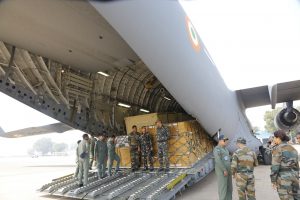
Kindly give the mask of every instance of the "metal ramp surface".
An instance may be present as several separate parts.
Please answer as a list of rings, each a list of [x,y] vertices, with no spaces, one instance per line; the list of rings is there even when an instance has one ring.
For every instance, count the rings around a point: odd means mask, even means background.
[[[172,168],[169,173],[149,172],[137,172],[131,173],[128,169],[124,169],[113,176],[109,176],[99,180],[95,172],[89,172],[88,185],[79,188],[77,179],[70,175],[55,179],[50,183],[44,185],[38,190],[41,192],[52,195],[62,197],[67,197],[76,199],[99,200],[107,200],[111,199],[122,200],[126,199],[131,200],[139,199],[146,200],[163,199],[165,200],[174,199],[177,193],[182,191],[187,187],[191,186],[205,177],[214,169],[214,166],[212,156],[212,152],[195,164],[192,168],[184,169],[180,169]]]

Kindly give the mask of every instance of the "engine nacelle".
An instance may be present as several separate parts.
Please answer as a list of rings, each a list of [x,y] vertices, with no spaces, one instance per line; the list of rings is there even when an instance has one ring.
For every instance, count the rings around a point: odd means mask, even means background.
[[[295,129],[296,128],[300,125],[300,113],[297,109],[293,108],[287,109],[289,108],[284,108],[278,113],[274,119],[275,126],[279,129],[286,130],[286,131]]]

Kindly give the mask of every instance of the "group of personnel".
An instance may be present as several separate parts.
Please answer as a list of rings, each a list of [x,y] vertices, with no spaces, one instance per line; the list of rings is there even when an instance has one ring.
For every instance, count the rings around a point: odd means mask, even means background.
[[[116,142],[116,138],[114,134],[108,138],[106,136],[100,135],[96,138],[92,136],[91,139],[87,134],[83,134],[83,139],[77,142],[78,146],[76,151],[77,159],[77,167],[75,173],[75,177],[78,177],[79,182],[79,186],[87,185],[88,181],[88,172],[92,167],[94,162],[98,163],[97,164],[97,171],[99,179],[106,177],[106,168],[108,164],[108,175],[111,176],[112,174],[112,170],[113,162],[115,161],[117,162],[115,170],[115,173],[119,171],[120,158],[119,157],[115,150]]]
[[[83,134],[82,139],[77,142],[78,146],[76,151],[77,161],[77,165],[74,177],[78,177],[80,187],[88,184],[88,174],[95,161],[96,163],[98,176],[100,180],[106,176],[106,175],[111,176],[113,163],[115,161],[117,162],[115,170],[115,173],[119,172],[120,158],[115,150],[116,144],[116,137],[113,135],[107,138],[106,136],[100,135],[95,138],[94,136],[89,137],[89,134]],[[132,132],[128,136],[128,140],[130,149],[131,163],[131,167],[132,171],[137,171],[140,167],[140,154],[142,157],[145,172],[147,170],[154,171],[153,160],[153,144],[151,136],[147,130],[146,126],[141,127],[141,134],[137,130],[137,125],[132,126]],[[163,126],[161,120],[156,120],[156,136],[158,148],[158,158],[160,165],[159,172],[163,171],[168,172],[169,170],[168,145],[169,135],[169,131],[167,127]],[[108,164],[108,174],[105,172]],[[148,166],[149,163],[150,169]]]
[[[257,155],[251,149],[247,147],[246,140],[240,137],[236,140],[237,150],[231,156],[226,148],[228,142],[228,138],[220,134],[218,143],[213,152],[215,160],[215,171],[218,181],[218,192],[220,200],[232,200],[232,177],[235,178],[238,195],[240,200],[255,200],[255,186],[254,167],[258,165]],[[287,143],[290,139],[283,130],[274,131],[274,136],[272,154],[272,163],[270,176],[273,189],[277,190],[280,200],[300,200],[299,183],[299,172],[298,153],[293,146]],[[297,135],[297,139],[300,143],[300,132]]]
[[[153,162],[153,144],[152,139],[150,134],[147,130],[146,126],[141,127],[141,134],[137,130],[137,126],[133,124],[132,128],[132,132],[128,136],[128,140],[130,148],[131,164],[132,171],[137,171],[140,167],[140,156],[142,157],[142,161],[144,166],[143,171],[148,171],[146,170],[154,171]],[[160,166],[158,170],[160,172],[164,171],[167,172],[169,171],[168,143],[169,137],[169,131],[167,127],[163,126],[161,120],[156,120],[156,135],[158,154],[158,158]],[[149,162],[150,167],[151,168],[147,167]]]
[[[218,139],[218,143],[213,152],[215,160],[215,171],[218,181],[218,192],[220,200],[232,200],[232,177],[236,179],[236,183],[238,194],[240,200],[255,200],[255,186],[254,167],[258,165],[257,155],[248,147],[245,139],[240,137],[236,141],[237,149],[232,156],[226,148],[229,139],[223,135],[219,135]],[[300,199],[299,184],[299,173],[298,152],[288,142],[290,139],[283,130],[279,130],[274,133],[272,156],[272,162],[270,178],[273,188],[276,189],[281,200],[287,200]],[[120,159],[115,150],[116,142],[116,137],[113,135],[107,138],[106,136],[100,135],[96,138],[87,136],[89,135],[84,133],[82,141],[78,141],[77,153],[77,166],[75,174],[79,181],[79,186],[87,185],[88,181],[88,173],[95,161],[97,165],[98,178],[102,178],[106,176],[106,168],[108,164],[108,175],[112,176],[112,170],[113,162],[116,161],[115,174],[119,169]],[[130,149],[131,163],[131,167],[132,171],[137,171],[140,167],[140,155],[144,166],[144,171],[149,170],[154,171],[153,160],[153,144],[151,136],[147,130],[147,127],[143,126],[140,134],[137,130],[137,126],[133,125],[132,131],[128,136],[128,140]],[[162,121],[156,120],[156,135],[158,154],[158,158],[160,166],[158,170],[159,172],[163,171],[168,172],[169,168],[168,148],[169,132],[168,128],[162,125]],[[297,137],[300,143],[300,132]]]

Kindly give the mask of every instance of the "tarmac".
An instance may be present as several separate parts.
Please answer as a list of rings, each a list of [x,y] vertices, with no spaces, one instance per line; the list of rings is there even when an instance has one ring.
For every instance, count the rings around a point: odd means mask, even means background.
[[[46,183],[50,182],[52,179],[73,173],[75,167],[73,157],[43,157],[35,158],[26,157],[22,158],[0,158],[0,199],[7,200],[53,200],[55,199],[66,200],[70,198],[60,198],[37,192],[40,187]],[[217,181],[214,172],[210,173],[204,180],[183,191],[183,193],[179,194],[176,199],[181,200],[218,200],[217,185]],[[255,170],[255,183],[257,199],[270,200],[279,200],[276,191],[272,189],[269,176],[270,172],[270,166],[258,166]],[[238,200],[235,184],[233,182],[233,200]]]
[[[178,200],[218,200],[218,195],[217,178],[214,172],[213,172],[202,181],[185,190],[182,195],[175,198]],[[262,199],[263,200],[279,200],[277,193],[277,191],[273,190],[271,184],[269,174],[270,176],[270,166],[261,165],[255,168],[255,181],[256,199],[258,200]],[[235,181],[233,178],[233,200],[238,200],[237,190],[236,188]]]
[[[26,157],[21,157],[17,158],[0,158],[0,200],[46,200],[50,199],[52,200],[57,198],[50,197],[36,191],[41,187],[41,186],[51,181],[52,179],[60,177],[73,172],[75,168],[73,157],[40,157],[36,158]]]

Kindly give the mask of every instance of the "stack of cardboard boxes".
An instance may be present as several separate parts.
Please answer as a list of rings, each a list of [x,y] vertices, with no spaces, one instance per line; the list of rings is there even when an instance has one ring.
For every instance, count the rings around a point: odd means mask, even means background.
[[[153,146],[154,162],[155,160],[154,166],[158,167],[159,165],[157,157],[157,151],[156,130],[155,123],[158,119],[162,120],[165,127],[168,127],[170,133],[169,144],[169,155],[170,167],[179,168],[188,168],[193,166],[198,160],[202,158],[208,153],[212,151],[214,146],[214,142],[208,135],[205,131],[197,121],[192,119],[188,116],[183,114],[163,114],[154,113],[150,114],[142,115],[130,117],[125,118],[125,122],[128,135],[131,131],[131,127],[134,125],[137,125],[139,133],[142,126],[147,126],[148,130],[152,137]],[[116,149],[121,159],[121,167],[131,167],[130,154],[130,150],[128,144],[126,145],[122,145]]]

